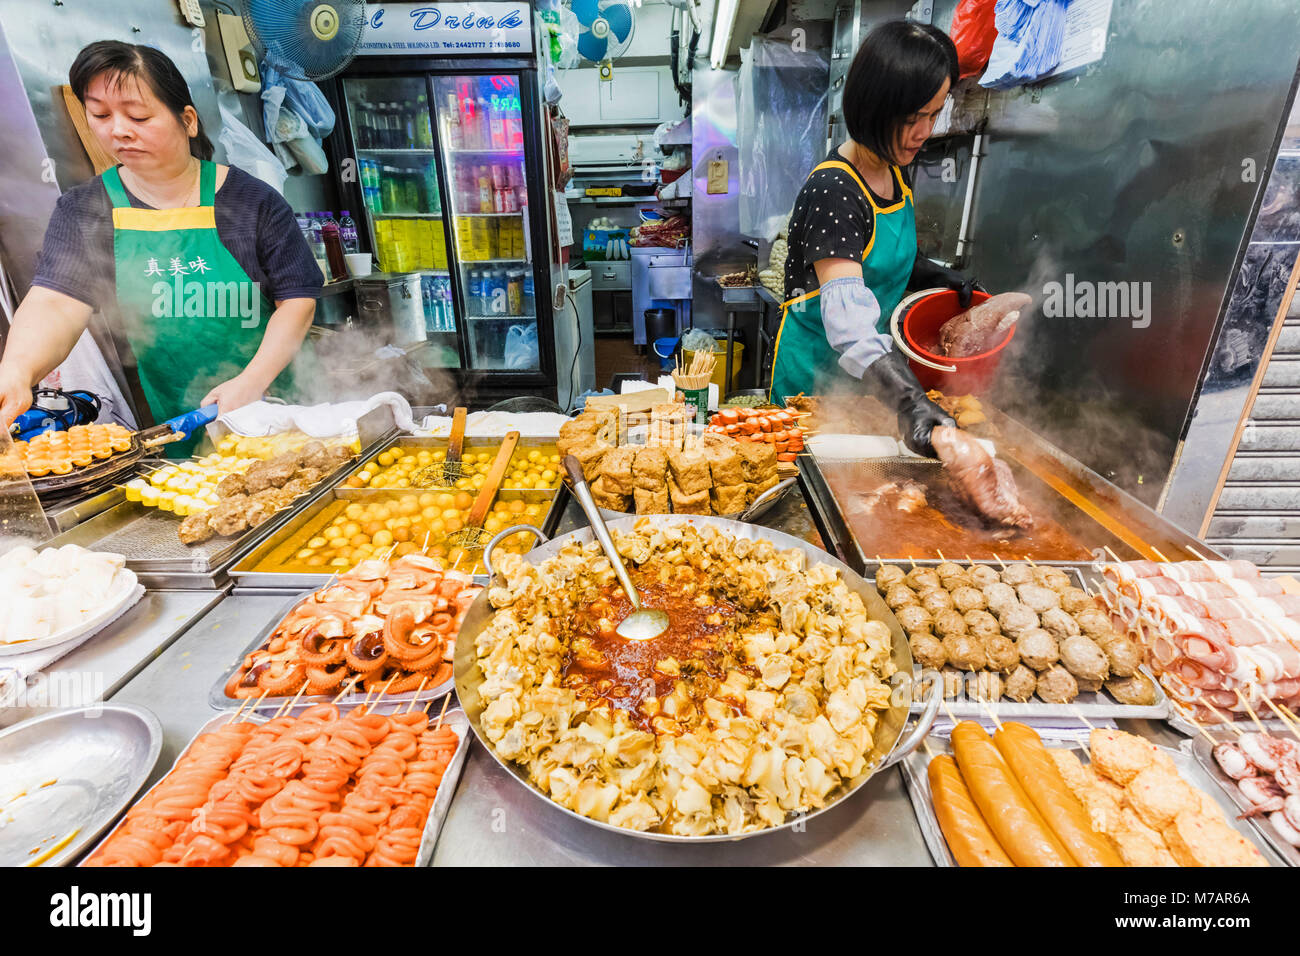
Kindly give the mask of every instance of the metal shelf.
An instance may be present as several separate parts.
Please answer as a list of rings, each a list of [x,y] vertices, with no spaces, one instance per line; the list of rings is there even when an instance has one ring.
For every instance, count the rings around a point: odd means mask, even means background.
[[[490,264],[528,263],[532,260],[521,258],[501,258],[499,259],[469,260],[459,260],[459,264],[463,267],[473,267],[481,265]]]
[[[442,219],[442,212],[426,213],[392,212],[375,212],[370,215],[375,219]]]
[[[358,147],[358,152],[365,153],[396,153],[414,155],[433,155],[437,152],[433,149],[415,148],[376,148],[372,147],[362,148]]]

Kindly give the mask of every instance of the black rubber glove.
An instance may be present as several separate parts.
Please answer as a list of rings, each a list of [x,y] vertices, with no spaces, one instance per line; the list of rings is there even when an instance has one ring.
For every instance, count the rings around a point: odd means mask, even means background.
[[[955,421],[937,405],[929,400],[911,369],[905,356],[897,349],[893,349],[869,365],[862,379],[864,387],[887,405],[898,409],[898,423],[905,445],[915,453],[929,457],[937,457],[930,438],[933,428],[940,425],[955,427]]]
[[[912,290],[937,287],[957,290],[959,305],[963,310],[969,307],[974,290],[985,291],[974,277],[968,277],[957,271],[938,264],[934,262],[918,250],[913,269],[907,287]]]

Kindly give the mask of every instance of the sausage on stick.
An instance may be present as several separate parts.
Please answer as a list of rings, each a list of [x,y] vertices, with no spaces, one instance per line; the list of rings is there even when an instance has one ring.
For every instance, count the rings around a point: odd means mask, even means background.
[[[1010,867],[1015,866],[1000,845],[975,804],[956,764],[951,756],[945,754],[934,757],[929,764],[928,775],[934,812],[949,849],[958,865],[965,867]]]
[[[1037,810],[1077,864],[1081,866],[1122,867],[1124,862],[1106,836],[1092,831],[1086,811],[1066,785],[1054,761],[1033,729],[1021,723],[1006,722],[993,735],[994,743]]]
[[[1003,849],[1017,866],[1075,866],[1074,861],[1034,806],[999,753],[992,740],[980,725],[972,721],[963,721],[953,728],[951,739],[954,757],[975,802]]]

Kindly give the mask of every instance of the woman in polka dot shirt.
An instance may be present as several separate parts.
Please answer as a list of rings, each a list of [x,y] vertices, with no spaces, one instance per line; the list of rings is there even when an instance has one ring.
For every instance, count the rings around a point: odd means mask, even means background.
[[[968,305],[973,282],[932,262],[918,251],[911,190],[901,168],[911,164],[930,134],[958,73],[956,50],[948,36],[935,27],[899,20],[880,24],[865,39],[850,68],[844,88],[843,106],[849,140],[837,147],[811,173],[796,200],[790,221],[782,324],[777,340],[771,395],[775,402],[800,392],[821,395],[846,388],[872,393],[899,411],[899,424],[905,443],[917,453],[933,456],[929,435],[934,426],[954,422],[929,400],[887,332],[890,315],[909,288],[946,287],[960,290],[963,306]]]

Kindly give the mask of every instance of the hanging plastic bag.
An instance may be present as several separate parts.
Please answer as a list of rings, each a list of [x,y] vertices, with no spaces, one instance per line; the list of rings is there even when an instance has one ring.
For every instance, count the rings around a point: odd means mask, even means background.
[[[315,83],[286,76],[286,64],[269,57],[262,61],[264,111],[266,127],[268,132],[276,122],[274,111],[284,106],[291,107],[307,128],[307,135],[319,141],[330,134],[334,129],[336,117],[327,99]]]
[[[288,174],[287,169],[276,157],[237,116],[222,105],[220,109],[222,128],[218,138],[225,148],[228,162],[255,177],[269,184],[282,194],[284,181]]]
[[[514,325],[509,328],[504,349],[504,361],[506,369],[515,370],[524,370],[539,368],[539,357],[537,325]]]
[[[1032,82],[1052,73],[1060,63],[1067,12],[1070,0],[997,0],[995,17],[998,33],[985,73],[979,81],[981,86],[997,89],[1008,89],[1021,84]]]
[[[311,136],[310,128],[294,109],[283,103],[284,88],[277,88],[273,91],[264,89],[263,96],[266,108],[268,138],[286,167],[301,166],[305,174],[321,174],[328,171],[328,161],[318,140]],[[270,119],[272,106],[274,106],[274,120]]]
[[[997,0],[959,0],[954,12],[949,34],[957,49],[961,79],[979,73],[988,62],[998,32],[994,17]]]

